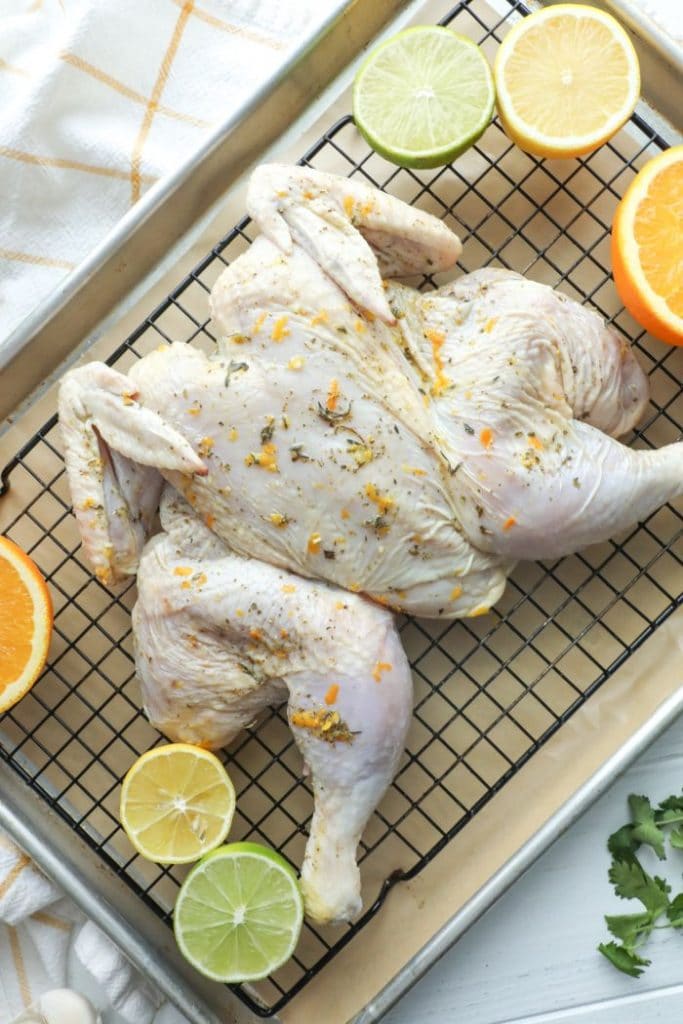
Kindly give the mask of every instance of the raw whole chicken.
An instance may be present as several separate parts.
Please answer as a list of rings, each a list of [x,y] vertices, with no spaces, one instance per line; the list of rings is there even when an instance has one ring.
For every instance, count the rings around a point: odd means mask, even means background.
[[[126,376],[98,362],[68,372],[60,389],[60,414],[71,493],[86,555],[105,585],[137,571],[139,596],[134,615],[137,666],[148,716],[168,737],[217,747],[226,743],[267,705],[288,697],[289,723],[314,780],[315,811],[301,876],[308,913],[317,921],[350,920],[360,909],[360,880],[354,853],[363,827],[395,773],[411,716],[410,672],[389,609],[443,619],[483,614],[499,599],[516,559],[557,557],[611,536],[683,492],[683,445],[635,452],[613,439],[633,428],[647,404],[647,382],[628,346],[592,312],[545,286],[503,270],[481,270],[424,295],[391,279],[405,274],[444,271],[457,261],[461,244],[442,222],[364,184],[307,169],[268,165],[253,172],[247,209],[263,234],[219,277],[211,296],[212,316],[221,336],[213,356],[182,344],[165,345],[142,358]],[[160,533],[148,542],[164,487]]]

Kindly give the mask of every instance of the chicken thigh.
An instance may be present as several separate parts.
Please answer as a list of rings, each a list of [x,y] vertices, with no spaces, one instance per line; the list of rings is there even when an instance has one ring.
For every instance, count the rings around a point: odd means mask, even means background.
[[[210,357],[186,344],[165,345],[144,357],[124,375],[98,362],[70,371],[60,387],[60,417],[73,502],[87,557],[104,584],[138,571],[139,600],[134,616],[138,669],[150,718],[170,737],[220,746],[268,704],[288,697],[289,719],[314,778],[315,814],[303,872],[308,912],[319,920],[349,918],[359,906],[354,851],[361,829],[395,769],[408,718],[408,670],[388,613],[376,604],[428,617],[453,618],[484,613],[497,601],[516,559],[557,557],[622,530],[683,492],[683,444],[652,451],[633,451],[614,439],[633,428],[647,404],[647,381],[628,346],[592,312],[550,288],[506,271],[480,271],[423,295],[390,277],[446,270],[457,260],[461,244],[443,223],[363,184],[303,168],[261,167],[251,177],[247,208],[263,234],[218,279],[211,294],[212,315],[221,337]],[[165,480],[163,531],[143,549]]]
[[[360,910],[360,877],[356,862],[356,848],[365,824],[396,772],[412,714],[412,679],[392,614],[364,598],[307,580],[255,560],[235,555],[195,517],[187,503],[169,488],[163,496],[161,512],[162,533],[145,546],[138,576],[138,598],[133,614],[137,669],[149,719],[172,739],[218,748],[225,745],[268,705],[277,705],[288,696],[288,716],[295,740],[311,773],[315,805],[301,876],[307,914],[319,921],[348,920]]]

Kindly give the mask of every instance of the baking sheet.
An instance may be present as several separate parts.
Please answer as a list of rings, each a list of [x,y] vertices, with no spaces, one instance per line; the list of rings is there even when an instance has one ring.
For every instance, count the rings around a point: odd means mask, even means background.
[[[475,817],[468,817],[486,789],[499,785],[515,761],[525,757],[535,741],[682,594],[680,515],[672,508],[656,513],[640,531],[553,566],[521,566],[496,614],[445,630],[443,624],[408,623],[403,634],[416,667],[417,712],[404,769],[366,833],[363,867],[365,900],[371,901],[392,869],[406,868],[460,821],[467,825],[418,876],[393,888],[382,909],[280,1013],[283,1020],[329,1020],[346,1020],[360,1009],[562,804],[678,687],[680,612],[669,618]],[[113,600],[79,562],[75,526],[64,508],[68,500],[54,431],[12,472],[10,493],[0,501],[0,528],[20,517],[9,534],[31,552],[53,582],[58,630],[50,673],[1,725],[4,749],[66,813],[162,910],[172,905],[180,872],[162,872],[135,859],[115,823],[119,779],[137,752],[158,738],[137,712],[137,690],[132,678],[128,613],[133,591]],[[465,241],[463,269],[482,265],[498,245],[504,262],[523,270],[532,257],[531,276],[554,283],[561,277],[568,294],[586,294],[631,337],[640,333],[620,307],[606,276],[608,240],[600,224],[608,223],[617,195],[656,147],[641,132],[621,133],[612,146],[581,163],[552,164],[552,174],[509,146],[497,128],[491,128],[480,145],[423,192],[426,175],[400,172],[387,184],[390,190],[429,209],[440,200],[452,204]],[[292,781],[300,767],[282,719],[276,715],[238,749],[233,766],[243,816],[238,825],[246,834],[247,819],[256,826],[256,837],[272,844],[285,840],[285,853],[300,863],[305,837],[301,828],[310,812],[310,794]],[[87,354],[87,359],[113,352],[241,214],[244,197],[237,195],[176,267]],[[641,338],[642,357],[652,374],[654,399],[660,411],[638,443],[658,445],[677,438],[683,416],[680,393],[681,353]],[[198,284],[169,309],[135,341],[139,353],[159,343],[158,329],[178,340],[195,335],[206,314],[204,289]],[[351,125],[325,143],[313,165],[344,173],[368,152]],[[300,982],[341,933],[306,930],[299,959],[277,979],[282,988]],[[53,390],[1,440],[8,457],[54,410]],[[453,26],[476,39],[482,28],[470,11],[492,26],[499,17],[488,5],[476,3]],[[395,173],[374,156],[362,165],[377,178]],[[279,990],[264,984],[259,995],[273,1005]],[[273,796],[287,792],[285,807],[275,809]],[[526,225],[522,235],[512,239],[511,225]],[[210,286],[212,271],[199,275]],[[558,224],[567,234],[555,239]]]

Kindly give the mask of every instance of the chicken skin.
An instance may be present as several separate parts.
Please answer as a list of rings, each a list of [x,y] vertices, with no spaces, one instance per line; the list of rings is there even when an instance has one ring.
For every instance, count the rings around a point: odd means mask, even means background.
[[[410,713],[409,673],[387,607],[422,616],[448,619],[485,613],[503,593],[507,576],[518,559],[557,557],[621,531],[683,492],[683,444],[652,451],[634,451],[615,440],[636,425],[648,401],[647,380],[627,345],[592,312],[550,288],[507,271],[481,270],[424,295],[390,278],[446,270],[458,259],[461,244],[442,222],[366,185],[307,169],[268,165],[253,172],[248,195],[248,211],[263,233],[215,282],[210,307],[220,341],[212,356],[176,343],[146,355],[125,375],[96,362],[67,373],[60,391],[60,415],[70,487],[86,555],[104,584],[137,571],[139,598],[134,615],[137,664],[150,720],[168,736],[220,747],[266,705],[287,698],[290,724],[314,778],[315,812],[303,872],[308,913],[317,920],[349,919],[360,907],[355,847],[364,824],[394,773]],[[163,486],[162,533],[147,543]]]

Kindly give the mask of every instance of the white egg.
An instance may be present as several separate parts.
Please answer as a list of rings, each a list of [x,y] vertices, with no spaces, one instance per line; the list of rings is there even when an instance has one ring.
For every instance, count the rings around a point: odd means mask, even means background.
[[[14,1020],[13,1024],[101,1024],[101,1019],[89,1001],[80,994],[70,989],[63,988],[51,990],[44,994],[27,1010]]]

